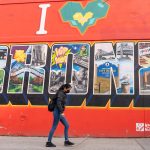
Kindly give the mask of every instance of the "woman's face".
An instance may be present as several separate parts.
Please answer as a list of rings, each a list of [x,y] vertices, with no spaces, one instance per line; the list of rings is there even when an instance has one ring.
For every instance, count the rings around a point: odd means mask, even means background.
[[[67,93],[69,93],[71,89],[71,87],[69,88],[64,88],[64,92]]]

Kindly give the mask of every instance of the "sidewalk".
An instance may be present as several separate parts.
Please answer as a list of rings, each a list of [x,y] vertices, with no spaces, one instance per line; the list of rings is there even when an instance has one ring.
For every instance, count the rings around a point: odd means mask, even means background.
[[[50,149],[59,150],[83,150],[150,150],[150,138],[71,138],[70,140],[76,143],[75,146],[71,147],[64,147],[63,143],[65,139],[61,138],[55,138],[54,137],[53,142],[58,146],[54,148],[47,148],[45,147],[45,143],[47,140],[47,138],[45,137],[18,137],[4,136],[0,136],[0,150],[46,150]]]

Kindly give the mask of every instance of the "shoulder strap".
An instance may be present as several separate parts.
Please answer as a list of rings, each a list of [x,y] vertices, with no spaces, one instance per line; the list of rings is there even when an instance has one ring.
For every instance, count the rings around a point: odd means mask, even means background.
[[[53,96],[52,100],[55,101],[56,101],[58,94],[58,92],[55,92],[57,93]]]

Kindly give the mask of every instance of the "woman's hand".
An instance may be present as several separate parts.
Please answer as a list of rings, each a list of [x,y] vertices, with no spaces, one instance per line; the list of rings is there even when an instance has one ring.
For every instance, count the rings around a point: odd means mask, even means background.
[[[64,113],[60,114],[63,116],[64,116]]]

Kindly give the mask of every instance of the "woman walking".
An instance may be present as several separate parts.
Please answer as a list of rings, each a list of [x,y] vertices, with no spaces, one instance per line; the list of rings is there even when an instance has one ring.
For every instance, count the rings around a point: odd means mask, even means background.
[[[48,140],[48,142],[46,142],[46,147],[56,147],[56,145],[52,143],[52,138],[55,131],[58,125],[59,121],[64,125],[64,134],[65,138],[64,145],[67,146],[74,145],[74,143],[70,142],[68,137],[68,133],[69,125],[64,115],[66,100],[66,93],[69,93],[71,89],[71,85],[69,84],[65,84],[61,86],[57,92],[55,96],[55,107],[53,112],[53,116],[54,118],[52,127],[49,133]]]

